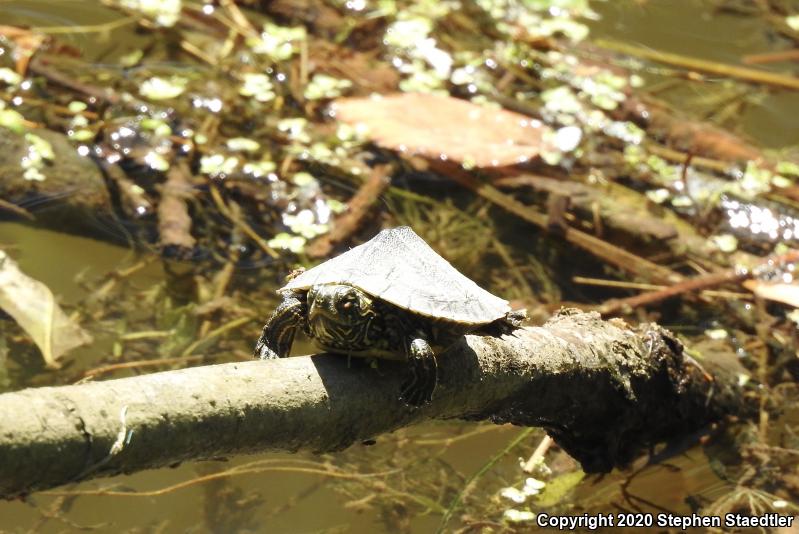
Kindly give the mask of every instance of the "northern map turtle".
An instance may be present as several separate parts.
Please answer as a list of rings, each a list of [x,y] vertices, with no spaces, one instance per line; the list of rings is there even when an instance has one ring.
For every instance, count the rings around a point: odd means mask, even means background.
[[[493,295],[459,272],[408,227],[381,230],[373,239],[296,276],[278,291],[284,298],[265,325],[254,352],[262,359],[288,357],[297,330],[301,329],[324,350],[341,354],[403,360],[409,362],[410,376],[402,386],[400,397],[410,405],[419,406],[431,400],[438,380],[437,354],[465,333],[480,331],[502,332],[518,327],[525,316],[523,311],[512,311],[507,301]]]

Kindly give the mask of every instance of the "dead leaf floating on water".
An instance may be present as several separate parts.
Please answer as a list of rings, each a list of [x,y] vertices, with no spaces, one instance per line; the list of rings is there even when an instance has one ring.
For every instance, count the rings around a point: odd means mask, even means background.
[[[433,159],[450,160],[469,166],[482,167],[497,167],[522,163],[537,156],[547,149],[544,136],[549,129],[536,120],[514,112],[482,106],[452,97],[412,93],[372,98],[348,98],[336,100],[332,109],[338,119],[351,125],[363,124],[368,127],[367,137],[383,147]]]
[[[743,286],[761,298],[786,304],[794,307],[799,308],[799,284],[795,280],[791,283],[781,282],[768,282],[754,279],[743,282]]]
[[[20,76],[24,76],[30,59],[46,39],[45,35],[35,33],[29,30],[13,26],[0,25],[0,35],[12,41],[17,46],[13,56],[15,60],[15,70]]]
[[[4,251],[0,250],[0,307],[14,319],[31,337],[41,351],[48,367],[55,368],[59,367],[57,360],[65,353],[73,348],[91,342],[92,337],[70,319],[58,305],[52,293],[46,285],[24,274],[17,265]]]

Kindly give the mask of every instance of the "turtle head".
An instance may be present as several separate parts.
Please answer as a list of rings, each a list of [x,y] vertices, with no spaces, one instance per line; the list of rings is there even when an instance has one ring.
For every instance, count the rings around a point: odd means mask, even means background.
[[[308,309],[308,322],[311,334],[325,345],[333,347],[349,347],[356,349],[368,344],[369,325],[375,314],[372,297],[359,289],[350,285],[342,284],[326,284],[312,287],[309,291],[307,297]]]

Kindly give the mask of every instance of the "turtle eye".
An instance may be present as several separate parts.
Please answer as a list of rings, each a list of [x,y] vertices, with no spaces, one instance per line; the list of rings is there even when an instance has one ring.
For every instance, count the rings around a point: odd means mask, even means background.
[[[343,301],[340,306],[342,311],[348,311],[353,310],[357,311],[359,307],[359,302],[357,296],[351,295],[345,297]]]

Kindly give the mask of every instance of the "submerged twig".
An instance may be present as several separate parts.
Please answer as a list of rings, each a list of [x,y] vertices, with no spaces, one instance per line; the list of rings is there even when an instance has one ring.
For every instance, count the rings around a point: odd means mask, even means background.
[[[256,35],[258,33],[248,19],[244,15],[233,0],[220,0],[220,4],[230,16],[231,20],[237,25],[240,32],[245,35]]]
[[[533,453],[523,466],[522,469],[525,473],[532,473],[543,461],[545,455],[554,442],[550,436],[545,436],[541,441]]]
[[[336,246],[347,241],[356,232],[361,228],[374,205],[391,185],[390,174],[392,165],[378,165],[373,169],[371,174],[348,203],[348,211],[336,219],[331,231],[315,240],[315,241],[305,249],[309,257],[315,258],[328,257]]]
[[[106,275],[107,280],[97,289],[92,292],[88,298],[88,303],[101,301],[108,296],[119,281],[132,275],[144,268],[155,260],[156,256],[148,255],[145,258],[133,265],[123,269],[119,269]],[[99,315],[93,313],[93,319],[98,319]]]
[[[562,236],[569,242],[591,253],[618,268],[646,280],[650,280],[660,283],[673,283],[683,278],[680,274],[665,268],[584,232],[570,227],[562,230]],[[546,215],[538,212],[509,196],[502,193],[490,185],[479,181],[467,173],[448,170],[443,173],[450,178],[499,206],[542,229],[547,229],[549,220]]]
[[[230,208],[225,203],[217,187],[213,183],[210,187],[211,196],[221,213],[240,229],[245,234],[257,244],[260,249],[274,259],[280,259],[280,254],[270,247],[264,239],[260,236],[244,221],[243,217],[232,212]]]
[[[183,162],[174,162],[167,173],[167,179],[163,186],[157,212],[158,216],[159,242],[163,250],[167,250],[181,257],[190,254],[194,247],[196,242],[191,233],[192,221],[188,211],[187,200],[191,198],[192,188],[188,166]]]
[[[35,26],[30,28],[31,32],[50,35],[63,34],[77,34],[100,33],[106,33],[124,26],[135,23],[139,20],[140,16],[129,16],[103,23],[82,25],[48,26]]]
[[[604,39],[595,40],[596,45],[628,55],[642,58],[682,68],[723,76],[740,79],[745,81],[764,84],[791,89],[799,89],[799,78],[775,73],[720,63],[676,54],[653,50],[646,48]]]
[[[739,282],[750,277],[748,271],[729,270],[722,272],[716,272],[696,277],[661,289],[622,299],[612,300],[596,308],[603,315],[607,315],[662,301],[675,296],[732,282]]]
[[[5,201],[7,200],[0,199],[0,210],[5,210],[9,211],[26,219],[33,221],[35,220],[35,216],[27,210],[11,202]]]
[[[762,64],[789,61],[799,61],[799,48],[793,48],[793,49],[771,52],[767,52],[743,55],[742,62],[746,64]]]
[[[791,252],[764,260],[759,265],[752,268],[734,268],[720,272],[715,272],[702,275],[683,281],[661,289],[622,299],[609,301],[595,309],[603,315],[609,315],[617,312],[651,304],[686,293],[705,289],[728,283],[738,283],[754,277],[761,269],[769,268],[788,263],[799,261],[799,251],[791,251]]]
[[[67,75],[48,66],[48,62],[53,60],[39,57],[35,57],[29,62],[28,69],[33,73],[44,77],[49,81],[57,84],[87,96],[109,104],[122,105],[132,108],[144,109],[150,107],[147,103],[128,94],[123,97],[111,88],[107,87],[103,88],[79,81],[72,78]]]
[[[306,467],[286,465],[282,466],[261,465],[268,462],[305,463],[298,460],[281,460],[263,460],[250,463],[173,484],[159,489],[146,491],[126,491],[109,489],[87,490],[73,490],[51,491],[45,492],[46,495],[71,496],[89,496],[140,497],[156,497],[199,484],[205,483],[217,479],[268,472],[282,472],[312,474],[333,478],[352,479],[361,479],[367,477],[384,477],[391,472],[359,473],[348,473],[325,464],[314,463],[315,465]]]
[[[237,265],[241,256],[242,242],[242,230],[236,226],[231,234],[230,243],[228,247],[228,256],[222,269],[215,274],[213,278],[213,291],[209,301],[212,302],[218,302],[224,297]],[[205,318],[201,324],[197,336],[199,338],[204,338],[208,333],[212,325],[211,319]],[[241,207],[237,204],[233,203],[230,207],[231,213],[237,218],[241,218]]]
[[[152,202],[143,188],[130,179],[118,164],[108,162],[105,158],[97,158],[96,160],[108,177],[115,183],[118,188],[123,209],[126,211],[127,215],[136,218],[148,215],[152,212],[153,208]]]
[[[209,332],[204,336],[190,344],[181,354],[181,357],[188,357],[208,343],[223,334],[233,330],[251,322],[254,317],[248,316],[244,316],[230,321]]]

